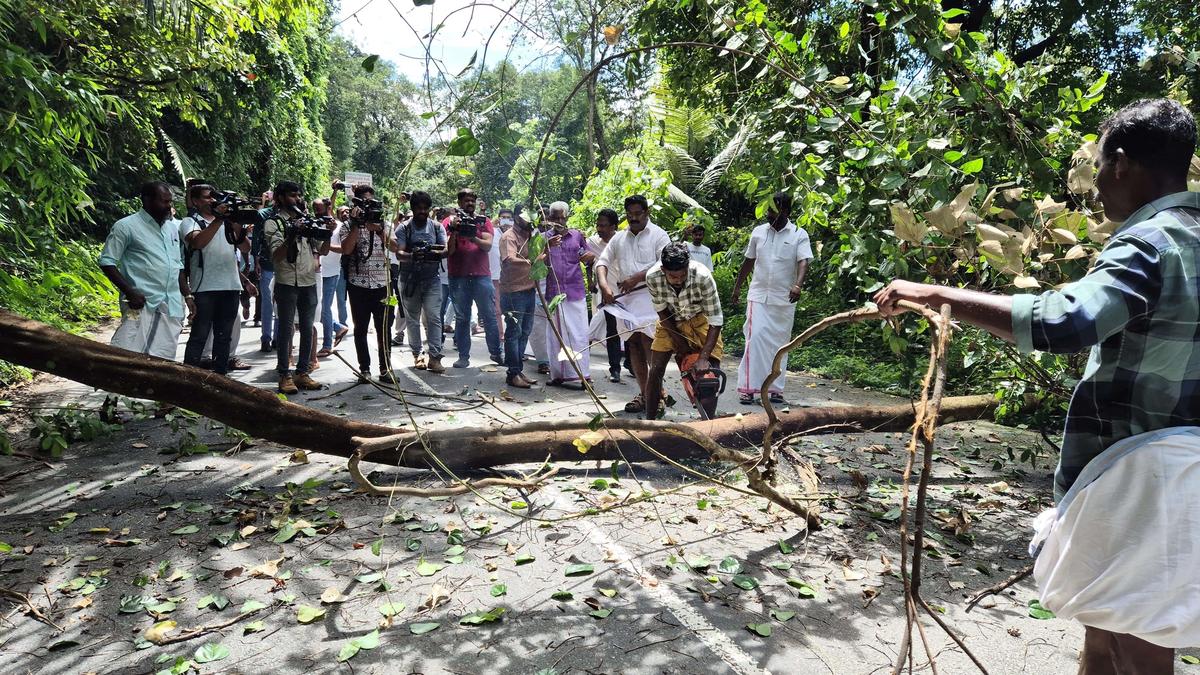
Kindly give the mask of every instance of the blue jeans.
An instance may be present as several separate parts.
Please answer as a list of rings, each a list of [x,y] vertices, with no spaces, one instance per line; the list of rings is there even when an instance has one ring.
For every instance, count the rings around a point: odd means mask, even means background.
[[[536,301],[536,290],[532,289],[501,294],[500,303],[501,311],[505,321],[504,356],[508,378],[523,372],[523,357],[532,328]]]
[[[336,288],[337,310],[337,319],[340,324],[344,326],[348,326],[349,315],[347,307],[347,283],[345,274],[338,274]]]
[[[274,336],[275,320],[275,315],[272,294],[272,288],[273,270],[261,270],[259,288],[261,305],[262,309],[260,318],[261,322],[261,340],[264,346],[269,346]]]
[[[479,319],[484,328],[486,343],[490,355],[498,358],[501,354],[498,325],[494,309],[495,304],[494,291],[490,275],[473,277],[452,277],[449,282],[456,315],[454,335],[454,343],[461,359],[469,359],[471,343],[470,309],[473,303],[477,308]]]
[[[346,327],[345,323],[333,320],[333,305],[334,299],[337,294],[338,286],[341,275],[324,276],[322,280],[321,318],[323,334],[323,349],[332,351],[335,332],[340,331]]]
[[[313,353],[313,329],[318,300],[315,285],[299,287],[280,284],[276,286],[275,298],[279,323],[276,339],[277,347],[277,373],[281,376],[289,374],[289,353],[295,322],[300,333],[300,342],[295,371],[296,375],[308,373]]]

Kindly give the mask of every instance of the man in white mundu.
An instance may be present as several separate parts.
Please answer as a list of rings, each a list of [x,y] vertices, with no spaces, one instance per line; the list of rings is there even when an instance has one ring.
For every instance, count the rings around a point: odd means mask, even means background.
[[[128,350],[174,361],[185,310],[193,310],[192,295],[183,268],[178,225],[171,220],[172,195],[168,184],[161,182],[150,182],[141,188],[142,210],[115,223],[106,240],[97,264],[110,281],[120,292],[121,322],[111,339],[111,345]]]
[[[650,345],[654,335],[658,316],[645,283],[646,272],[658,261],[662,251],[670,242],[669,234],[649,221],[648,202],[643,195],[633,195],[625,198],[624,205],[628,229],[615,233],[595,264],[597,282],[603,303],[601,309],[617,316],[620,332],[627,335],[625,346],[638,383],[639,394],[624,407],[626,412],[641,413],[646,409],[644,400]]]
[[[773,196],[773,207],[768,212],[768,222],[757,226],[753,231],[732,292],[734,304],[740,297],[740,289],[753,269],[753,276],[747,296],[748,303],[744,325],[745,349],[738,371],[737,384],[740,403],[754,404],[763,383],[771,371],[774,357],[780,347],[790,340],[795,314],[795,304],[799,297],[807,267],[813,256],[808,234],[790,221],[792,197],[782,190]],[[783,403],[785,370],[771,385],[768,395],[773,403]]]

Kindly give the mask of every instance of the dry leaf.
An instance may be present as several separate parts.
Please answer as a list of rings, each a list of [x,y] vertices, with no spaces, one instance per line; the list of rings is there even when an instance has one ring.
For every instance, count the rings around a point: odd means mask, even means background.
[[[624,25],[610,25],[603,28],[603,35],[606,43],[611,46],[616,45],[624,29]]]
[[[1007,492],[1010,488],[1009,484],[1005,481],[996,481],[998,482],[991,483],[986,486],[987,487],[994,492],[1000,494]]]
[[[1077,237],[1072,231],[1062,228],[1052,228],[1050,232],[1052,240],[1059,244],[1068,244],[1073,245],[1077,243]]]
[[[243,550],[250,547],[252,545],[248,542],[242,541],[243,542],[238,542],[231,545],[230,548],[231,551],[236,551]]]
[[[1035,289],[1040,288],[1040,284],[1037,279],[1029,276],[1020,275],[1014,278],[1013,283],[1017,288],[1026,289]]]
[[[1064,257],[1065,260],[1072,260],[1086,257],[1088,252],[1080,245],[1075,245],[1069,250],[1067,252]]]
[[[323,591],[320,597],[321,602],[327,604],[340,603],[350,599],[349,597],[344,595],[336,587],[329,587]]]
[[[1068,189],[1075,194],[1086,194],[1091,192],[1094,186],[1094,182],[1095,174],[1093,165],[1089,162],[1076,165],[1069,171],[1067,181]]]
[[[178,624],[172,620],[166,620],[154,624],[143,633],[143,637],[148,641],[154,643],[159,643],[166,638],[166,634],[176,629]]]
[[[890,211],[893,223],[893,231],[899,239],[916,244],[920,244],[926,236],[928,229],[925,225],[917,222],[914,214],[905,203],[899,202],[890,204]]]
[[[89,595],[80,598],[72,607],[78,609],[83,609],[89,607],[94,601],[94,595]]]
[[[997,227],[983,223],[976,224],[976,232],[981,240],[986,241],[996,241],[1003,242],[1009,240],[1010,236],[1007,232]]]
[[[867,574],[853,569],[848,566],[844,566],[842,569],[843,578],[847,581],[852,581],[861,580],[865,578]]]
[[[258,578],[273,578],[278,572],[278,567],[284,558],[273,560],[269,560],[250,569],[250,576]]]
[[[439,584],[434,584],[431,589],[429,594],[425,599],[421,605],[421,609],[430,610],[450,601],[449,595],[445,589]]]
[[[309,463],[307,453],[303,450],[296,450],[291,454],[290,459],[291,463],[298,464],[305,464]]]
[[[240,537],[246,538],[253,534],[258,528],[254,526],[249,525],[243,528],[239,531]]]
[[[132,448],[139,449],[144,449],[149,447],[146,443],[136,442],[131,445]]]

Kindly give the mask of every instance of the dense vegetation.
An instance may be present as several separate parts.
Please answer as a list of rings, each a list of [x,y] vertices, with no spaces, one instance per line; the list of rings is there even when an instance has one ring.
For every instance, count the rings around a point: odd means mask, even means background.
[[[494,205],[566,199],[574,203],[573,223],[588,230],[595,212],[636,191],[652,197],[655,221],[676,233],[694,222],[708,226],[723,292],[728,293],[750,227],[761,218],[773,190],[790,189],[797,197],[795,220],[813,235],[817,253],[797,325],[860,303],[895,276],[1009,292],[1049,288],[1082,274],[1112,228],[1090,196],[1095,127],[1115,107],[1146,96],[1172,96],[1195,110],[1200,91],[1200,15],[1187,0],[997,4],[973,0],[890,0],[820,3],[749,0],[517,3],[523,27],[553,48],[537,69],[481,57],[460,72],[448,72],[434,59],[423,82],[409,82],[389,63],[330,30],[338,10],[317,0],[85,1],[0,0],[2,144],[0,148],[0,305],[74,329],[112,310],[111,292],[93,268],[94,246],[113,219],[129,211],[136,185],[147,178],[204,176],[224,187],[255,195],[279,178],[294,178],[316,192],[345,170],[370,171],[386,195],[420,187],[445,204],[460,185],[473,185]],[[924,325],[911,321],[837,331],[794,355],[793,364],[868,384],[907,392],[923,354]],[[954,384],[957,389],[1064,394],[1078,358],[1022,357],[985,336],[969,333],[955,343]],[[725,336],[735,346],[741,339],[735,320]]]

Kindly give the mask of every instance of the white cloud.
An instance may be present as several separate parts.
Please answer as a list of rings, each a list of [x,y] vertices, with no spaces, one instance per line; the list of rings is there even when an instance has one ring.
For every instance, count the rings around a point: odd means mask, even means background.
[[[522,27],[519,21],[505,14],[503,7],[514,7],[503,0],[495,0],[493,5],[484,0],[440,0],[432,5],[417,7],[409,0],[343,0],[344,4],[337,21],[341,22],[335,30],[350,40],[366,53],[375,54],[394,63],[398,72],[414,82],[423,82],[427,74],[426,54],[427,36],[437,29],[429,52],[433,59],[440,60],[445,73],[451,78],[465,68],[475,54],[477,64],[484,60],[486,44],[486,64],[492,65],[506,58],[520,67],[552,64],[555,48]],[[437,66],[430,63],[427,71],[435,78],[439,78]],[[512,12],[518,18],[526,5],[519,2]]]

